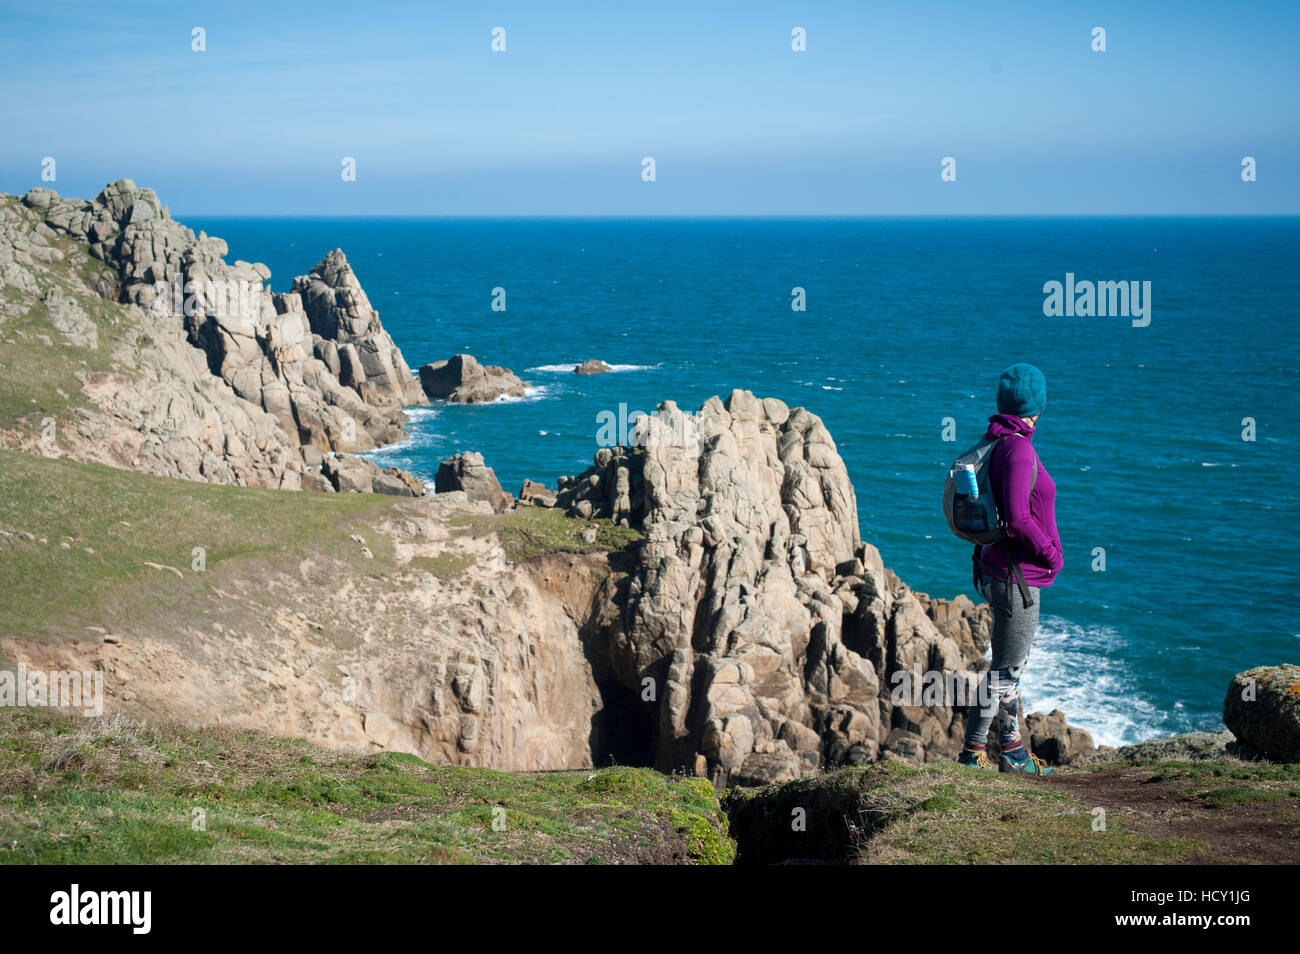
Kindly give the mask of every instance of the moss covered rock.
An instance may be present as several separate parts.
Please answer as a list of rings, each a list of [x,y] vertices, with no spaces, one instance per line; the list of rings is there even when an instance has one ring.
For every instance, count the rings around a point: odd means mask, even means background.
[[[1271,759],[1284,762],[1300,762],[1300,665],[1285,664],[1277,666],[1257,667],[1239,674],[1232,680],[1224,704],[1224,722],[1238,740]]]

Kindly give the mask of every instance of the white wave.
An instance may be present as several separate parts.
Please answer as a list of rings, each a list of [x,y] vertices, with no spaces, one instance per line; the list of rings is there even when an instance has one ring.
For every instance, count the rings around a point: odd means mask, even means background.
[[[1128,670],[1122,651],[1123,637],[1111,627],[1085,627],[1059,617],[1045,616],[1040,622],[1022,682],[1025,710],[1045,713],[1057,709],[1065,712],[1068,722],[1090,732],[1096,744],[1120,746],[1176,732],[1193,731],[1199,727],[1195,714],[1180,710],[1168,714],[1142,695],[1140,678]]]
[[[528,386],[523,396],[500,395],[495,401],[485,403],[498,404],[508,404],[529,402],[545,398],[549,394],[549,389],[545,386]]]
[[[540,365],[526,369],[526,373],[530,372],[555,373],[573,373],[578,367],[580,362],[571,362],[573,363]],[[658,369],[662,365],[609,364],[609,372],[626,372],[650,370]]]
[[[357,456],[369,458],[377,463],[384,462],[393,463],[402,458],[409,458],[413,453],[432,446],[446,440],[445,436],[431,431],[421,430],[417,428],[405,439],[378,448],[357,452]]]
[[[431,419],[437,417],[439,413],[439,409],[434,407],[426,406],[412,406],[412,407],[403,408],[407,416],[413,423]]]

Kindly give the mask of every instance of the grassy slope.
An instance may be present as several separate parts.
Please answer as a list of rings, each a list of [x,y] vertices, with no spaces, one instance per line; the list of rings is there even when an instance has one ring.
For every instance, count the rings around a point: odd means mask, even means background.
[[[377,534],[365,535],[375,559],[365,560],[349,534],[364,531],[394,503],[394,498],[359,494],[321,495],[219,486],[132,473],[101,466],[0,450],[0,529],[11,534],[0,539],[0,634],[32,638],[85,634],[82,627],[98,621],[106,610],[117,609],[108,615],[143,616],[156,598],[175,604],[210,591],[227,572],[252,571],[260,559],[290,560],[309,550],[337,552],[361,573],[382,573],[395,568],[391,546]],[[194,547],[205,548],[206,572],[192,571]],[[178,569],[181,575],[147,566],[148,562]]]
[[[391,542],[373,527],[396,508],[418,505],[400,498],[367,494],[317,494],[221,486],[149,476],[102,466],[0,450],[0,532],[0,581],[0,634],[29,638],[85,636],[85,627],[109,618],[145,620],[161,601],[171,609],[209,596],[234,574],[255,579],[270,563],[288,567],[307,554],[336,556],[358,574],[383,576],[397,571]],[[454,515],[448,519],[456,532],[478,536],[496,534],[510,560],[524,560],[547,551],[590,552],[619,548],[639,535],[604,520],[578,521],[553,510],[522,508],[499,515]],[[427,569],[444,578],[462,571],[466,564],[451,557],[440,560],[416,560],[409,569]],[[193,548],[204,547],[205,572],[192,571]],[[366,559],[351,534],[361,535],[374,556]],[[580,536],[588,527],[597,529],[597,540],[588,544]],[[149,567],[149,563],[177,569],[181,574]]]
[[[216,729],[201,732],[137,723],[117,717],[86,719],[27,709],[0,709],[0,863],[514,863],[729,863],[735,854],[711,786],[704,780],[664,776],[651,770],[623,768],[534,774],[431,765],[409,755],[339,753],[298,741]],[[196,808],[205,812],[205,830],[195,830]]]
[[[1300,765],[1167,762],[1107,764],[1045,780],[1027,779],[943,763],[914,766],[893,762],[837,770],[823,777],[760,789],[729,792],[724,798],[743,862],[771,862],[793,857],[878,863],[1044,863],[1048,864],[1217,863],[1300,860]],[[802,807],[807,815],[806,831],[792,831],[792,812]],[[1105,829],[1096,828],[1098,808],[1105,809]]]

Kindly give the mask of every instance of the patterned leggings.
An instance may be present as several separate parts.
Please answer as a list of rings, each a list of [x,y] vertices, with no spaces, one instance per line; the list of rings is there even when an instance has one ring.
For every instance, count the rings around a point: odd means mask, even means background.
[[[1020,743],[1021,735],[1018,717],[1020,679],[1027,661],[1039,618],[1040,606],[1040,588],[1028,587],[1033,599],[1033,606],[1023,607],[1018,587],[1001,580],[985,580],[981,591],[993,609],[992,656],[989,669],[983,678],[977,703],[967,710],[965,745],[967,749],[980,749],[986,746],[989,731],[995,718],[998,726],[999,744],[1005,750]]]

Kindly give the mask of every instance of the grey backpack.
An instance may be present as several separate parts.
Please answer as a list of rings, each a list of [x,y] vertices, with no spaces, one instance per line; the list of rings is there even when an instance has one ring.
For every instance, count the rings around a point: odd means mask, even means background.
[[[1023,603],[1026,607],[1033,605],[1022,572],[1005,543],[1005,524],[1001,517],[989,477],[989,465],[993,452],[1002,438],[985,438],[956,458],[946,477],[943,503],[945,515],[952,533],[976,545],[975,558],[977,576],[979,546],[1002,544],[1010,567],[1020,589]],[[973,497],[959,488],[957,476],[968,465],[973,469],[979,494]],[[1037,478],[1037,462],[1035,458],[1031,492]]]

